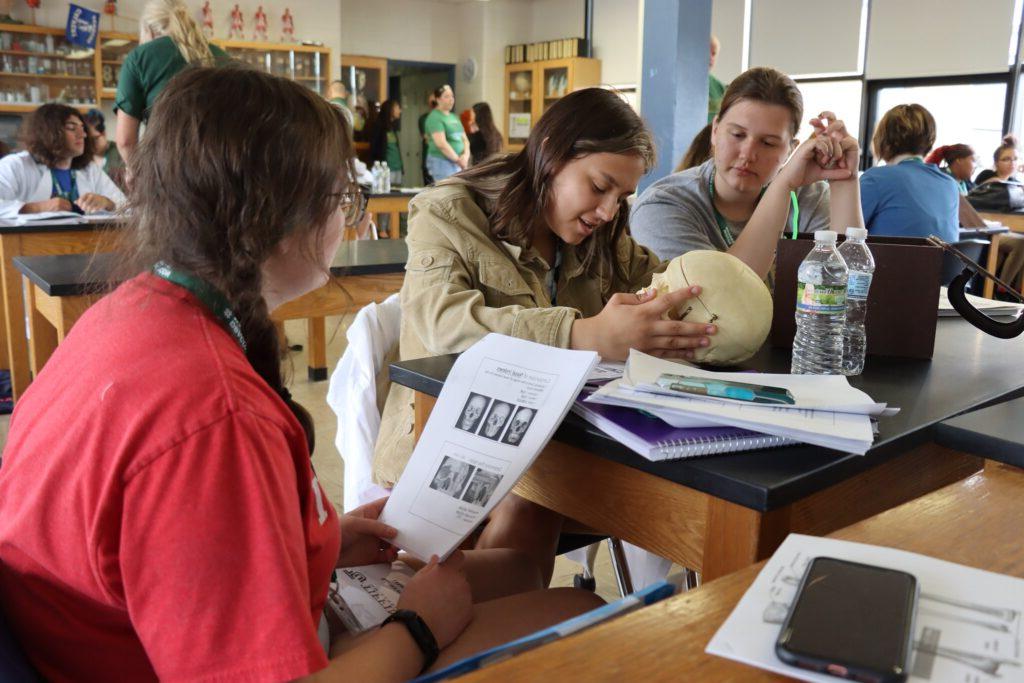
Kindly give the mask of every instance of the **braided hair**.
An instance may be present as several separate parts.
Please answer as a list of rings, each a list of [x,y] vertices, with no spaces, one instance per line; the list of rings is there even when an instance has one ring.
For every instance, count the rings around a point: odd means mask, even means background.
[[[313,432],[311,416],[284,390],[278,337],[262,293],[262,266],[286,237],[308,233],[310,238],[298,242],[313,245],[305,256],[313,268],[319,268],[325,227],[338,206],[338,193],[349,191],[354,172],[350,130],[342,113],[312,91],[292,81],[240,66],[220,68],[188,67],[173,78],[156,103],[138,153],[131,156],[130,225],[123,233],[128,242],[122,246],[134,275],[161,260],[204,279],[223,293],[240,321],[251,366],[279,394],[304,427],[312,450]]]

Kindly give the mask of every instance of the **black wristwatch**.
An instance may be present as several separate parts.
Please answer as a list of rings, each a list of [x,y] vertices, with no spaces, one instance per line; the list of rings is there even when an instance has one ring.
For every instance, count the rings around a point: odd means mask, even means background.
[[[392,614],[381,624],[381,628],[393,622],[399,622],[404,625],[424,656],[424,662],[421,672],[430,667],[436,660],[439,654],[439,650],[436,639],[424,620],[415,612],[411,610],[398,610]]]

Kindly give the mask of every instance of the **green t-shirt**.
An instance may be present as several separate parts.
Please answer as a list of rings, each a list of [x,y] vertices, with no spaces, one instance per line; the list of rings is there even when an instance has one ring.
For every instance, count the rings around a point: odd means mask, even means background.
[[[170,79],[188,65],[170,36],[163,36],[137,46],[126,56],[120,72],[114,108],[142,121],[147,120],[154,101]],[[218,65],[228,61],[230,57],[220,48],[211,43],[210,48]]]
[[[710,124],[719,112],[721,107],[721,103],[726,89],[725,85],[713,75],[709,74],[708,120],[706,121]]]
[[[397,135],[393,130],[386,133],[386,143],[385,160],[388,165],[390,171],[403,171],[402,160]]]
[[[451,112],[445,113],[438,109],[434,109],[428,115],[424,123],[424,128],[428,141],[428,154],[433,156],[446,158],[437,147],[431,135],[436,132],[444,132],[448,143],[457,155],[462,155],[465,146],[463,126],[458,116]]]

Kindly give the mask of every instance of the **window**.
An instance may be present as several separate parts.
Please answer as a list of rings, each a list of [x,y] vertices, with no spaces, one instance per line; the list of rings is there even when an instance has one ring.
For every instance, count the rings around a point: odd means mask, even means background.
[[[846,123],[848,129],[859,141],[863,141],[864,137],[860,130],[863,82],[859,78],[846,80],[801,81],[797,84],[803,96],[804,104],[804,117],[797,137],[802,141],[807,139],[813,130],[807,121],[824,111],[831,111]]]
[[[908,81],[901,83],[872,83],[873,99],[870,114],[870,128],[866,132],[864,149],[870,154],[870,138],[878,122],[886,111],[899,104],[917,103],[927,108],[936,120],[937,128],[936,146],[959,143],[969,144],[975,151],[980,166],[985,167],[1002,138],[1007,85],[1005,75],[975,77],[953,82],[942,78],[946,82]]]

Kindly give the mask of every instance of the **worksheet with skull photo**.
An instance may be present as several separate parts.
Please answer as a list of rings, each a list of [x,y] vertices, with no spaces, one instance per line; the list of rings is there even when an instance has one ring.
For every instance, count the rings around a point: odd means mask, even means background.
[[[382,513],[382,520],[398,529],[397,546],[424,560],[435,554],[445,558],[486,516],[490,509],[507,494],[554,433],[599,357],[591,352],[568,351],[492,333],[463,353],[450,372],[412,456]]]

